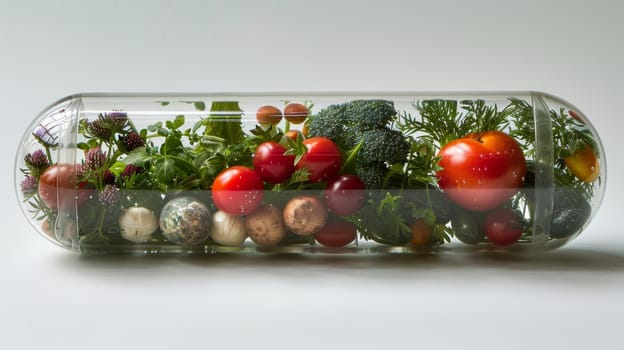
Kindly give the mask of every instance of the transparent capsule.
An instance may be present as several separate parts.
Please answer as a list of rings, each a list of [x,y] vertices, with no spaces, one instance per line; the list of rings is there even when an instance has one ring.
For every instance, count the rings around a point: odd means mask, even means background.
[[[557,97],[537,92],[490,93],[266,94],[80,94],[63,98],[44,110],[24,133],[15,162],[15,187],[22,210],[38,232],[58,245],[83,253],[205,253],[226,252],[373,253],[413,253],[434,251],[442,246],[473,251],[539,251],[559,247],[572,240],[587,226],[602,201],[606,178],[606,161],[603,147],[594,127],[578,109]]]

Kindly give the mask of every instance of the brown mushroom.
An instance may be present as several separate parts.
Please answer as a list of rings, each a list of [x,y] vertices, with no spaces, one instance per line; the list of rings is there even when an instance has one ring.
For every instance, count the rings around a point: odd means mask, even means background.
[[[248,236],[257,244],[263,246],[274,246],[279,244],[286,234],[286,230],[284,226],[280,209],[274,206],[264,205],[245,217],[245,224]]]
[[[314,234],[322,229],[326,225],[328,217],[328,211],[321,198],[305,195],[293,197],[286,205],[283,214],[283,218],[287,229],[298,235],[305,236],[309,236]]]

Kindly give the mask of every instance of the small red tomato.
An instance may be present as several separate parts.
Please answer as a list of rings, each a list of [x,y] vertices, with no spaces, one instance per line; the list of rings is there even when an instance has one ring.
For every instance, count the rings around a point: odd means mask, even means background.
[[[342,247],[352,242],[356,239],[357,231],[356,227],[350,223],[342,220],[328,223],[319,231],[315,234],[316,241],[325,246],[330,247]]]
[[[325,182],[333,180],[338,176],[342,162],[340,151],[337,145],[329,139],[324,137],[314,137],[304,140],[303,143],[307,147],[307,151],[296,165],[296,170],[305,169],[310,173],[309,181],[313,182]]]
[[[513,196],[518,190],[522,183],[527,171],[526,160],[520,147],[512,137],[500,131],[489,131],[481,133],[468,135],[463,138],[452,141],[444,146],[439,152],[440,160],[439,164],[442,169],[436,173],[439,180],[439,185],[447,196],[458,204],[467,209],[475,211],[486,211],[498,207]]]
[[[88,185],[85,181],[77,184],[76,165],[72,164],[59,164],[48,167],[41,175],[39,180],[38,191],[40,197],[43,203],[49,208],[53,210],[57,210],[67,212],[84,203],[88,198],[91,191],[84,188]]]
[[[236,215],[243,215],[251,213],[260,206],[263,198],[263,182],[259,175],[252,169],[242,166],[233,166],[221,172],[215,179],[212,186],[212,195],[215,206],[220,210],[229,214]]]
[[[308,108],[304,105],[299,103],[290,103],[284,107],[284,116],[286,120],[293,124],[299,124],[305,121],[309,114]]]
[[[282,183],[292,175],[294,168],[295,155],[283,155],[287,150],[287,148],[276,142],[264,142],[258,146],[254,155],[253,162],[253,166],[256,171],[262,180],[274,184]]]
[[[259,124],[268,124],[277,125],[281,121],[282,117],[282,113],[276,106],[265,105],[258,108],[256,112],[256,118]]]
[[[521,217],[517,213],[510,209],[499,209],[491,213],[486,217],[484,225],[485,233],[488,239],[492,244],[502,246],[514,244],[522,235],[523,231],[523,222]]]
[[[342,216],[351,215],[355,213],[364,205],[365,197],[365,186],[361,179],[354,175],[342,175],[327,185],[325,192],[325,196],[328,208],[337,215]]]
[[[294,130],[290,130],[286,133],[286,137],[292,140],[293,141],[297,141],[297,140],[300,136],[303,140],[303,134],[300,132],[302,131]]]

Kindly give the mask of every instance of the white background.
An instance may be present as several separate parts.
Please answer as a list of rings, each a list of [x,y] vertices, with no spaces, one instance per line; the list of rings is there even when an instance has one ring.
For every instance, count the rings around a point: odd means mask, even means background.
[[[136,348],[171,349],[185,346],[201,348],[423,348],[504,348],[621,349],[624,345],[624,236],[620,206],[624,188],[621,183],[624,82],[624,3],[618,0],[569,1],[270,1],[53,1],[1,0],[0,5],[0,117],[2,140],[0,267],[0,349],[117,349]],[[13,155],[21,134],[38,112],[54,100],[71,93],[92,91],[134,92],[388,90],[525,90],[545,90],[572,102],[590,117],[603,138],[609,162],[609,183],[603,206],[586,232],[570,245],[545,255],[494,258],[450,253],[437,257],[350,258],[288,257],[116,258],[84,258],[54,246],[35,234],[18,208],[13,183]]]

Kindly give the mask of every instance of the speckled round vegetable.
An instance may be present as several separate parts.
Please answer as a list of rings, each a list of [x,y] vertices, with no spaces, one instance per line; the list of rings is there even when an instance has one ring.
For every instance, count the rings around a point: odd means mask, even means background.
[[[195,245],[203,242],[210,236],[211,220],[211,216],[208,207],[196,199],[191,197],[179,197],[171,200],[164,206],[161,212],[159,221],[163,236],[169,241],[177,244],[186,245]]]

